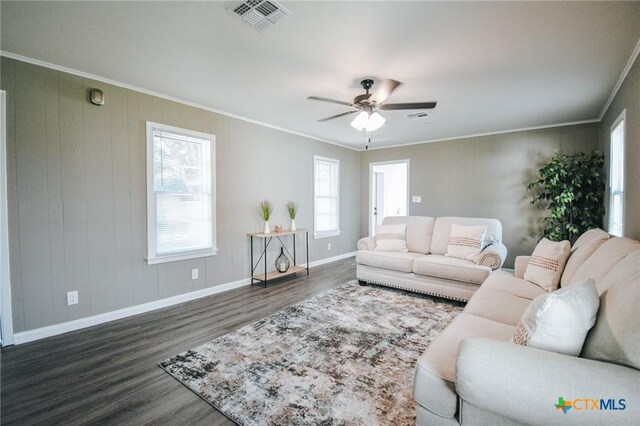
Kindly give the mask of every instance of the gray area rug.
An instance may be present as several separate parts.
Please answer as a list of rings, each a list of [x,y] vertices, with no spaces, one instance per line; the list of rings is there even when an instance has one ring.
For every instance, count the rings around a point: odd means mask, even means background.
[[[305,301],[160,363],[160,367],[234,421],[242,425],[338,425],[415,424],[415,403],[411,395],[415,363],[417,359],[455,316],[462,311],[461,304],[393,289],[371,286],[361,287],[354,281],[335,288],[324,294]]]

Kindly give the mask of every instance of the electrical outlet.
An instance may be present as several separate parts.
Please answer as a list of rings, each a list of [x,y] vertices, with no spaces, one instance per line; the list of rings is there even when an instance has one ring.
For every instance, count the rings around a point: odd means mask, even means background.
[[[421,203],[421,196],[417,196],[415,195],[413,196],[412,197],[412,202],[415,203]]]
[[[199,275],[199,269],[192,269],[191,272],[192,280],[194,280],[198,279]]]
[[[67,292],[67,304],[68,306],[77,304],[79,303],[78,292],[79,291],[71,291]]]
[[[328,243],[327,245],[327,249],[330,250],[331,250],[331,243]]]

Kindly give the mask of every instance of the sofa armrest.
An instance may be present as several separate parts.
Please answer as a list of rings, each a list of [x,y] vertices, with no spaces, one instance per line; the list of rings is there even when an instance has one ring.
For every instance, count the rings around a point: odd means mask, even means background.
[[[634,424],[640,416],[640,371],[628,367],[555,353],[505,342],[487,339],[466,339],[460,345],[456,366],[456,390],[464,401],[483,410],[527,424]],[[591,402],[579,399],[612,399],[618,410],[589,409]],[[575,404],[566,415],[554,405],[559,403],[559,397]]]
[[[371,236],[360,239],[357,244],[357,249],[360,250],[371,251],[375,250],[375,236]]]
[[[507,249],[505,245],[501,242],[497,242],[491,244],[484,248],[485,249],[473,259],[476,264],[489,267],[493,270],[499,269],[504,263],[506,259],[507,255]]]
[[[515,277],[523,279],[526,268],[531,257],[532,256],[517,256],[515,260],[514,273]]]

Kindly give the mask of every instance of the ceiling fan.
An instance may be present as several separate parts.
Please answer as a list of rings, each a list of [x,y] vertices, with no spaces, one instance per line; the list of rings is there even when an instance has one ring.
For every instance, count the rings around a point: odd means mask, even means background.
[[[320,122],[324,122],[344,116],[360,112],[352,122],[351,125],[359,131],[364,130],[371,132],[378,129],[384,124],[385,119],[377,112],[381,110],[402,110],[431,109],[435,108],[437,102],[395,103],[385,103],[385,101],[402,83],[392,79],[387,79],[382,81],[374,96],[370,91],[374,83],[373,79],[365,79],[360,82],[365,91],[365,93],[355,97],[352,103],[322,97],[310,96],[307,99],[333,103],[346,106],[353,107],[354,110],[335,115],[318,120]]]

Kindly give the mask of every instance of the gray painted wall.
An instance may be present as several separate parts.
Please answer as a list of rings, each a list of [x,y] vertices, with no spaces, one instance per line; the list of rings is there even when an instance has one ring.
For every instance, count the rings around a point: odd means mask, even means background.
[[[362,152],[360,164],[360,235],[368,235],[369,185],[369,163],[382,161],[410,159],[409,195],[422,195],[422,203],[409,203],[410,215],[488,217],[501,219],[503,226],[503,241],[510,251],[505,266],[512,267],[515,256],[531,253],[541,234],[539,218],[541,212],[530,205],[526,185],[537,176],[537,171],[556,149],[563,153],[579,151],[590,151],[598,148],[599,138],[599,123],[585,124],[478,137],[384,149],[372,150]]]
[[[635,239],[640,239],[640,57],[638,57],[601,121],[601,150],[606,154],[606,165],[608,169],[609,155],[610,133],[612,124],[626,108],[625,161],[625,236]],[[608,208],[608,202],[604,205]]]
[[[125,89],[2,57],[1,68],[1,88],[7,92],[8,183],[13,312],[15,333],[103,313],[249,277],[249,241],[245,233],[262,229],[256,205],[266,197],[277,206],[271,225],[289,223],[284,204],[289,198],[300,203],[300,212],[296,222],[298,227],[312,228],[313,185],[312,180],[314,153],[341,160],[341,236],[310,241],[310,257],[312,261],[354,251],[359,234],[359,152],[346,149]],[[217,237],[219,252],[217,256],[150,266],[146,264],[145,120],[216,134],[217,182]],[[106,95],[106,106],[96,107],[86,101],[86,90],[92,87],[102,88]],[[80,304],[66,307],[66,291],[78,290]],[[200,268],[200,279],[191,281],[191,268]]]

